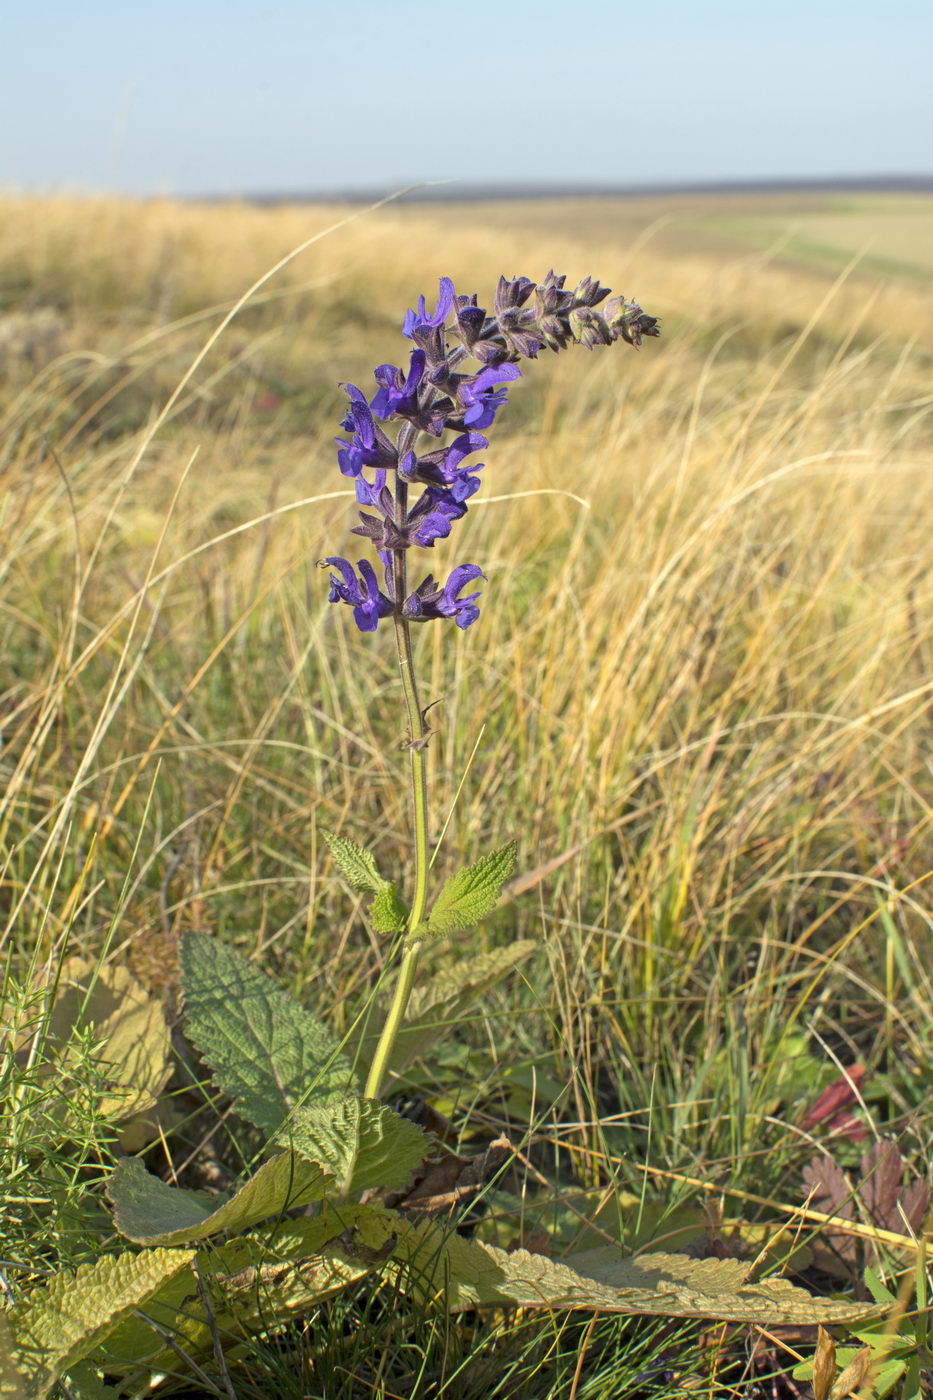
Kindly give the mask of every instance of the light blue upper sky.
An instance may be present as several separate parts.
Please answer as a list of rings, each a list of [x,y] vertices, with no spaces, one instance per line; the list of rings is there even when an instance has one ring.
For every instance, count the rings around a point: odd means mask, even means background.
[[[471,0],[457,8],[450,0],[252,0],[0,0],[0,187],[95,189],[177,193],[390,188],[421,179],[637,182],[874,173],[927,173],[933,170],[933,5],[916,0],[788,0],[770,7],[755,0]]]

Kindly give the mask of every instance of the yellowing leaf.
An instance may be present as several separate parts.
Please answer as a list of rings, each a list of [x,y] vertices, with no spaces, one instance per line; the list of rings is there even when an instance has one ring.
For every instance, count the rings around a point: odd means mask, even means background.
[[[219,1244],[213,1242],[197,1254],[197,1266],[207,1292],[211,1313],[210,1320],[191,1269],[175,1278],[149,1300],[141,1312],[125,1321],[110,1337],[97,1359],[104,1368],[138,1380],[135,1390],[144,1388],[150,1370],[178,1370],[185,1357],[209,1356],[213,1349],[213,1327],[221,1338],[226,1356],[235,1355],[238,1348],[248,1347],[251,1333],[269,1330],[361,1278],[375,1267],[371,1261],[349,1258],[340,1247],[340,1240],[354,1220],[358,1206],[341,1206],[339,1212],[333,1208],[313,1219],[298,1218]],[[169,1331],[181,1353],[166,1346],[163,1333]]]
[[[26,1379],[29,1400],[44,1396],[66,1370],[86,1356],[125,1317],[157,1291],[161,1285],[187,1267],[194,1256],[192,1251],[158,1249],[136,1254],[108,1255],[73,1272],[64,1270],[43,1287],[34,1290],[7,1314],[15,1339],[15,1362]]]
[[[596,1309],[600,1311],[765,1324],[830,1324],[853,1320],[873,1310],[865,1305],[820,1299],[780,1278],[751,1283],[744,1280],[748,1265],[736,1260],[704,1259],[661,1253],[625,1258],[616,1246],[555,1260],[520,1249],[511,1253],[455,1234],[446,1234],[434,1223],[400,1235],[394,1258],[409,1262],[413,1282],[421,1291],[443,1295],[452,1312],[485,1305],[512,1304],[562,1309]]]
[[[127,969],[72,956],[62,964],[48,1023],[48,1045],[66,1059],[75,1029],[92,1028],[101,1045],[100,1058],[107,1066],[106,1077],[112,1090],[99,1104],[101,1114],[122,1119],[153,1108],[170,1075],[170,1035],[162,1006]]]
[[[28,1400],[26,1381],[16,1364],[16,1350],[12,1331],[5,1315],[0,1312],[0,1400]]]

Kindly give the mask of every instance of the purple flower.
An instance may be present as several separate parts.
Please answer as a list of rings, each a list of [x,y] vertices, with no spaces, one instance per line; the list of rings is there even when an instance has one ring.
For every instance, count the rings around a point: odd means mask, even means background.
[[[496,389],[496,385],[522,377],[517,365],[504,363],[497,366],[486,367],[474,376],[465,377],[457,388],[457,397],[464,409],[463,418],[464,425],[470,428],[484,429],[493,423],[496,412],[507,401],[507,389]]]
[[[374,483],[370,485],[362,474],[357,475],[355,482],[356,499],[360,505],[377,506],[382,492],[386,485],[387,473],[385,469],[376,470]]]
[[[461,469],[458,464],[467,456],[489,445],[488,440],[479,432],[466,432],[460,434],[453,442],[432,452],[419,456],[410,450],[400,458],[398,470],[403,480],[421,482],[427,485],[449,486],[481,469],[480,464]],[[465,494],[472,494],[474,487]]]
[[[372,411],[381,419],[385,420],[393,415],[410,418],[418,415],[418,391],[423,379],[426,365],[426,356],[423,350],[412,351],[408,376],[404,379],[402,370],[390,364],[380,365],[373,374],[380,387],[371,402]]]
[[[358,579],[352,564],[344,558],[338,556],[325,558],[320,564],[336,567],[343,576],[342,580],[331,574],[329,602],[343,601],[353,606],[355,622],[360,631],[367,632],[375,631],[380,618],[393,613],[393,603],[380,591],[373,565],[367,560],[361,560],[359,564],[360,579]]]
[[[341,425],[354,434],[350,443],[337,438],[339,470],[346,476],[357,477],[364,465],[380,468],[396,467],[398,458],[396,448],[374,421],[371,409],[362,392],[355,385],[347,384],[345,388],[351,400]]]
[[[416,331],[422,328],[434,328],[444,325],[454,302],[454,284],[450,278],[444,277],[440,279],[438,300],[433,314],[428,317],[424,295],[419,297],[417,311],[408,310],[403,325],[403,334],[410,339],[414,338]]]
[[[457,596],[462,588],[474,579],[485,576],[479,566],[472,564],[462,564],[453,570],[442,589],[437,586],[430,574],[415,591],[406,598],[402,609],[403,615],[412,621],[425,621],[442,617],[453,617],[458,627],[464,630],[480,617],[476,599],[481,595],[477,592],[462,598]]]
[[[465,501],[467,496],[455,494],[455,490],[433,487],[429,487],[422,495],[409,515],[409,522],[412,527],[411,542],[424,547],[432,547],[437,539],[446,538],[449,534],[453,521],[462,518],[467,512]],[[475,483],[467,495],[472,494],[480,486],[479,478],[469,478]]]

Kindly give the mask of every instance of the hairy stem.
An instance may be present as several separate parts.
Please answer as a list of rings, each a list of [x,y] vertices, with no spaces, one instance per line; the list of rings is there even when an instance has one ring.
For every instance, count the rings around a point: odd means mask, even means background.
[[[392,1050],[402,1023],[414,982],[422,941],[411,936],[424,917],[427,894],[428,860],[427,802],[427,772],[426,755],[428,730],[421,707],[414,670],[409,620],[400,615],[400,606],[406,592],[406,563],[404,550],[393,551],[393,580],[396,603],[395,632],[400,672],[408,719],[412,812],[415,849],[415,884],[408,926],[408,935],[391,1006],[376,1049],[365,1087],[365,1097],[379,1098]],[[396,510],[399,520],[404,521],[407,508],[407,486],[399,481],[396,496]]]

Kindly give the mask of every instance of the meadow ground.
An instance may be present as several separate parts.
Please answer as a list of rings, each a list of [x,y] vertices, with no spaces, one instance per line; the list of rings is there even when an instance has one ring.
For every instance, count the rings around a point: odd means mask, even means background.
[[[858,1164],[871,1143],[896,1138],[907,1181],[930,1176],[933,1020],[931,806],[933,198],[802,195],[382,208],[332,229],[346,211],[8,197],[0,200],[0,383],[3,930],[8,1027],[39,970],[77,952],[119,966],[172,1000],[180,929],[211,932],[253,955],[341,1033],[379,980],[385,949],[330,863],[322,827],[374,846],[386,871],[410,864],[400,691],[390,635],[359,636],[346,609],[328,608],[321,556],[352,551],[353,504],[333,460],[345,380],[368,385],[373,365],[402,358],[400,316],[445,273],[487,305],[499,274],[591,273],[662,318],[663,338],[645,346],[540,358],[514,390],[492,438],[480,497],[437,566],[475,558],[487,573],[481,621],[466,634],[424,627],[416,654],[436,733],[429,751],[438,872],[517,836],[521,852],[512,898],[471,937],[470,950],[533,937],[540,952],[463,1023],[444,1028],[401,1086],[450,1118],[464,1148],[507,1131],[526,1156],[521,1228],[556,1252],[598,1239],[755,1256],[766,1243],[816,1290],[863,1296],[866,1264],[896,1287],[918,1269],[904,1212],[884,1217],[902,1245],[825,1236],[813,1210],[849,1211],[856,1226],[882,1223]],[[740,1393],[813,1351],[810,1338],[762,1342],[629,1319],[418,1318],[387,1331],[373,1298],[324,1304],[306,1326],[261,1343],[230,1377],[238,1395],[303,1394],[302,1367],[329,1377],[327,1395],[595,1397],[627,1393]],[[117,1149],[89,1112],[86,1140],[41,1161],[7,1133],[5,1277],[13,1293],[36,1271],[95,1257],[107,1235],[94,1184]],[[206,341],[250,283],[315,232],[322,236],[256,293],[189,372]],[[168,1096],[157,1153],[183,1159],[198,1149]],[[803,1170],[829,1153],[843,1170],[846,1205],[814,1192]],[[482,1228],[507,1244],[516,1226],[493,1189]],[[810,1113],[823,1090],[842,1078],[841,1112]],[[2,1084],[12,1106],[23,1088],[8,1064]]]

